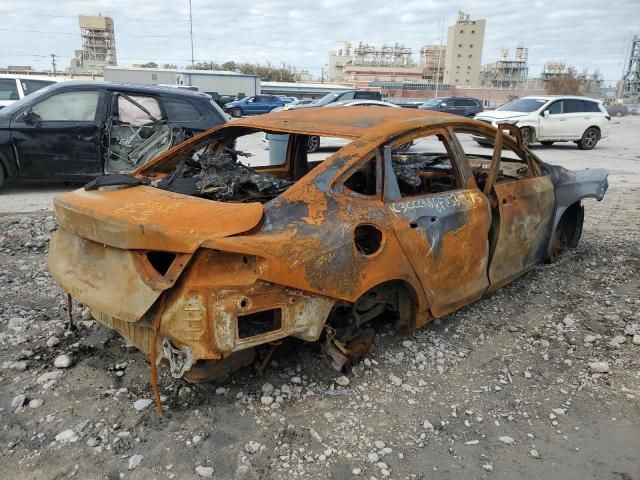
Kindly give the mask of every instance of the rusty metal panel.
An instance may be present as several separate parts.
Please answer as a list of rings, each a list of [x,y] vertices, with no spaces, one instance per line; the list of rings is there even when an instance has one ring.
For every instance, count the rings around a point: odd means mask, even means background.
[[[496,243],[489,270],[489,278],[493,289],[505,284],[525,272],[537,262],[543,260],[550,238],[551,221],[554,207],[554,192],[553,185],[548,177],[524,178],[494,185],[499,211],[499,224]]]
[[[205,240],[244,232],[256,226],[262,218],[263,208],[259,203],[236,204],[211,201],[170,192],[147,186],[140,186],[135,188],[99,191],[87,191],[80,189],[54,198],[54,213],[59,224],[66,229],[93,241],[123,249],[141,249],[191,253]]]
[[[462,189],[448,192],[417,197],[404,198],[390,204],[389,208],[393,215],[397,236],[406,254],[411,261],[427,294],[432,315],[442,316],[480,297],[487,288],[488,233],[491,222],[491,214],[488,200],[478,189]]]

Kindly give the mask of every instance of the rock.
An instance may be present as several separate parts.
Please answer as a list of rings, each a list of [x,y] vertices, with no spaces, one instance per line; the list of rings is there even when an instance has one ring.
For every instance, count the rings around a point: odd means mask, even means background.
[[[434,427],[432,423],[427,420],[426,419],[423,423],[423,428],[429,430],[433,431],[434,429]]]
[[[133,405],[136,411],[140,412],[144,410],[150,406],[153,402],[153,400],[151,399],[140,399],[136,401],[135,401]]]
[[[15,396],[12,401],[11,403],[11,407],[19,407],[23,406],[26,401],[26,395],[22,394],[18,394],[20,395]]]
[[[362,473],[362,469],[360,468],[353,468],[352,470],[352,474],[358,476],[356,475],[360,475]]]
[[[374,447],[375,445],[376,449],[381,450],[385,448],[385,442],[379,440],[374,442]]]
[[[636,334],[633,336],[632,343],[635,345],[640,345],[640,334]]]
[[[44,402],[42,399],[33,399],[29,402],[28,406],[33,409],[36,409],[42,406]]]
[[[196,474],[201,477],[205,478],[209,478],[213,477],[214,471],[214,467],[197,466],[195,469]]]
[[[622,344],[626,342],[626,337],[622,335],[618,335],[613,338],[609,343],[610,348],[618,349],[620,348]]]
[[[375,452],[371,452],[370,454],[369,452],[367,459],[368,457],[369,462],[374,463],[378,462],[379,460],[379,455]]]
[[[490,464],[485,464],[481,467],[487,471],[492,472],[493,470],[493,466]]]
[[[343,376],[338,377],[335,381],[336,383],[337,384],[344,387],[348,386],[350,382],[349,378],[343,375]]]
[[[270,395],[274,390],[274,386],[270,383],[264,383],[261,389],[263,394],[266,396]]]
[[[532,378],[532,373],[531,375],[530,371],[526,370],[524,372],[524,377],[528,379]]]
[[[43,374],[42,374],[35,380],[39,384],[43,384],[53,380],[57,380],[63,375],[63,371],[53,371],[51,372],[47,372]]]
[[[253,441],[248,442],[250,443],[245,444],[244,448],[246,452],[250,454],[254,454],[260,450],[261,444],[257,442]]]
[[[128,468],[129,470],[133,470],[138,466],[140,465],[144,458],[143,455],[138,454],[134,454],[129,458],[128,463]]]
[[[293,376],[295,377],[291,377],[290,382],[296,384],[301,384],[302,382],[301,378],[298,376]]]
[[[57,368],[67,368],[72,365],[71,364],[72,362],[70,356],[69,356],[65,354],[57,356],[54,360],[54,366]]]
[[[479,440],[472,440],[465,442],[465,445],[475,445],[479,443]]]
[[[584,343],[594,343],[597,339],[598,338],[594,335],[586,335],[584,338]]]
[[[568,316],[563,319],[563,323],[565,327],[569,328],[573,326],[574,326],[575,322],[571,316]]]
[[[46,343],[49,348],[53,347],[59,344],[60,343],[60,339],[54,336],[48,339]]]
[[[606,373],[610,371],[610,368],[607,362],[592,362],[590,363],[589,364],[589,368],[592,372],[597,373]]]
[[[74,443],[78,441],[79,437],[77,433],[72,429],[68,429],[59,433],[55,438],[56,441],[62,443]]]
[[[537,450],[533,449],[528,453],[533,457],[535,458],[539,458],[539,452]]]
[[[274,400],[273,397],[269,396],[262,396],[261,399],[261,403],[264,405],[268,406],[272,404]]]
[[[390,382],[394,385],[396,386],[400,386],[402,383],[402,379],[393,374],[390,374],[389,377]]]
[[[215,391],[216,395],[224,395],[227,391],[228,390],[224,387],[217,387]]]
[[[506,444],[510,445],[514,443],[515,443],[515,441],[512,437],[508,436],[501,436],[497,439],[500,441]]]

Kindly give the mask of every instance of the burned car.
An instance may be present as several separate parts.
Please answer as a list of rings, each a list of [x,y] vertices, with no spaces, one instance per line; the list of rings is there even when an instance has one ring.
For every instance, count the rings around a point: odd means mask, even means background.
[[[0,110],[0,188],[5,180],[86,180],[105,173],[120,173],[134,170],[162,152],[194,135],[226,122],[225,114],[209,95],[175,88],[107,82],[65,81],[45,87]]]
[[[354,107],[346,109],[305,109],[243,119],[205,132],[174,148],[129,175],[101,177],[82,189],[55,198],[54,205],[60,228],[52,239],[48,261],[51,274],[73,298],[89,306],[96,321],[116,331],[151,357],[152,369],[162,357],[168,361],[172,375],[195,382],[208,380],[254,362],[256,347],[275,344],[287,336],[321,344],[323,355],[339,371],[364,354],[373,341],[372,322],[381,316],[394,319],[397,330],[411,331],[460,308],[522,275],[540,262],[554,261],[565,248],[576,247],[583,229],[583,198],[602,199],[608,186],[606,170],[571,171],[542,162],[522,144],[516,128],[497,129],[482,122],[441,113],[403,109]],[[258,167],[243,166],[242,139],[250,134],[288,134],[281,164]],[[320,161],[306,151],[306,138],[313,135],[343,138],[350,142]],[[465,135],[484,138],[494,146],[491,155],[470,153]],[[411,152],[402,152],[397,147],[414,141]]]

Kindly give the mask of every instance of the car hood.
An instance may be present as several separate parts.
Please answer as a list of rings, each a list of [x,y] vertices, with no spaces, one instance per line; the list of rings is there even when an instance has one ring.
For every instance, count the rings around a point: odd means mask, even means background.
[[[489,111],[484,111],[476,115],[475,118],[479,119],[484,118],[493,120],[497,120],[515,118],[524,117],[529,115],[529,113],[523,112],[508,111],[494,110]]]
[[[263,216],[263,206],[259,203],[229,203],[213,201],[165,191],[149,186],[137,186],[113,190],[97,190],[87,191],[80,189],[54,198],[54,210],[56,218],[61,227],[89,240],[121,249],[159,250],[181,253],[192,253],[205,241],[246,232],[260,224]]]

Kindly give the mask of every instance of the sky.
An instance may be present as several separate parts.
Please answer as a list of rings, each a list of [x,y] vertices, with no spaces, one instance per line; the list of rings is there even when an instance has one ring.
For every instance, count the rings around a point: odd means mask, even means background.
[[[285,63],[318,75],[326,64],[328,51],[340,48],[340,41],[365,41],[377,45],[399,42],[413,49],[415,62],[419,61],[419,50],[422,45],[439,43],[441,22],[447,26],[456,22],[458,9],[487,20],[482,64],[496,61],[503,47],[513,51],[520,43],[529,49],[529,76],[538,76],[546,60],[562,60],[579,70],[599,68],[607,83],[616,81],[621,77],[632,33],[640,34],[639,0],[617,0],[610,3],[602,0],[470,0],[457,3],[438,0],[410,0],[394,2],[375,0],[271,0],[252,1],[192,0],[194,55],[196,61],[224,61]],[[77,16],[102,13],[114,18],[118,64],[123,65],[153,61],[159,64],[169,63],[184,66],[190,63],[189,0],[0,0],[0,65],[32,65],[38,68],[51,69],[51,53],[57,55],[58,70],[68,67],[74,51],[82,46]]]

